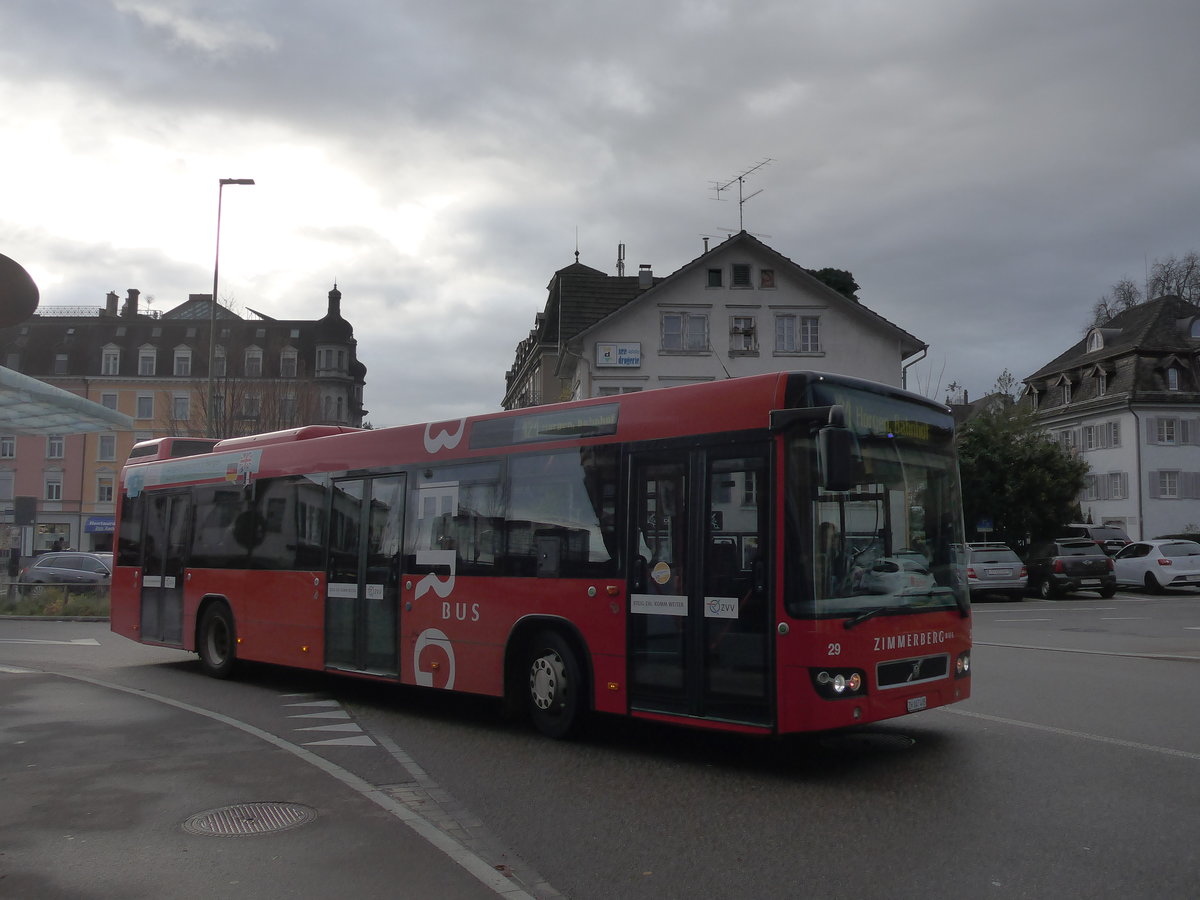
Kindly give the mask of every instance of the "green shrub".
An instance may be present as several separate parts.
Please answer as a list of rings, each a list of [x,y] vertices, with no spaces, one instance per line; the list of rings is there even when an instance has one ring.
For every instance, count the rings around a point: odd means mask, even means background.
[[[31,591],[29,585],[14,585],[5,596],[0,596],[0,615],[35,616],[71,616],[108,617],[110,613],[110,596],[108,587],[81,590],[58,586],[44,586],[40,592]]]

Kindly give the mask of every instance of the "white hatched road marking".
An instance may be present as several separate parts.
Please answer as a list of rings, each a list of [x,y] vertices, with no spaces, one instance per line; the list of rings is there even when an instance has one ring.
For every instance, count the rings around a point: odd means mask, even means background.
[[[350,734],[354,736],[332,737],[303,742],[303,746],[342,746],[373,747],[378,746],[374,739],[363,731],[359,725],[351,720],[350,714],[341,708],[340,700],[332,699],[298,699],[294,702],[286,703],[284,707],[288,709],[305,708],[319,708],[320,711],[291,713],[287,718],[296,719],[346,720],[334,724],[312,725],[295,728],[296,732],[313,732]],[[304,694],[286,694],[284,698],[312,697]]]

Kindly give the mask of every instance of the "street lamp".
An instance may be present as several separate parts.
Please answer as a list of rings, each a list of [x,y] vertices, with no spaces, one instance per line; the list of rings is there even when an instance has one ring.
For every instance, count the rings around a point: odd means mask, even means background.
[[[246,178],[241,179],[221,178],[219,182],[216,234],[216,246],[214,264],[213,287],[210,305],[210,341],[208,361],[208,389],[207,393],[208,437],[219,437],[214,406],[214,380],[216,337],[216,314],[218,290],[221,206],[224,185],[255,185],[255,180]]]

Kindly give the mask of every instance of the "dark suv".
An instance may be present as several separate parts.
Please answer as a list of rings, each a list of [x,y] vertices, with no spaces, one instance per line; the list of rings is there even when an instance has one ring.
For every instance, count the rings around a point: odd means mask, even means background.
[[[40,555],[20,573],[18,580],[20,584],[30,586],[25,589],[34,594],[40,594],[47,585],[64,585],[80,589],[109,586],[113,562],[112,553],[94,553],[74,551],[56,551]]]
[[[1062,536],[1068,538],[1087,538],[1096,543],[1109,557],[1114,555],[1131,542],[1129,536],[1120,527],[1113,525],[1080,524],[1068,524],[1062,531]]]
[[[1102,597],[1111,597],[1116,593],[1117,585],[1113,562],[1093,541],[1085,538],[1071,538],[1037,543],[1031,548],[1026,560],[1029,590],[1044,600],[1079,590],[1091,590],[1099,592]]]

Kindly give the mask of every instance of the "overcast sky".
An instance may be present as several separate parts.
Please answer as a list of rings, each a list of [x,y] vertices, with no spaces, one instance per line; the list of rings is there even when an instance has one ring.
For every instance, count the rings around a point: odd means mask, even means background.
[[[953,381],[982,396],[1005,368],[1023,379],[1080,338],[1093,303],[1123,276],[1140,282],[1153,259],[1200,248],[1197,211],[1200,186],[1200,5],[1194,0],[696,0],[426,0],[6,0],[0,8],[0,251],[24,265],[39,285],[42,305],[102,305],[106,291],[139,288],[161,310],[211,289],[219,177],[255,178],[257,185],[224,189],[219,297],[278,318],[320,318],[336,279],[368,369],[365,402],[377,427],[497,410],[516,344],[529,333],[553,272],[575,260],[614,274],[618,243],[626,243],[629,271],[646,262],[666,275],[702,253],[704,234],[722,238],[739,224],[735,188],[716,201],[712,187],[770,158],[746,183],[745,227],[797,264],[851,270],[866,305],[929,344],[928,358],[910,370],[909,387],[940,399]]]

